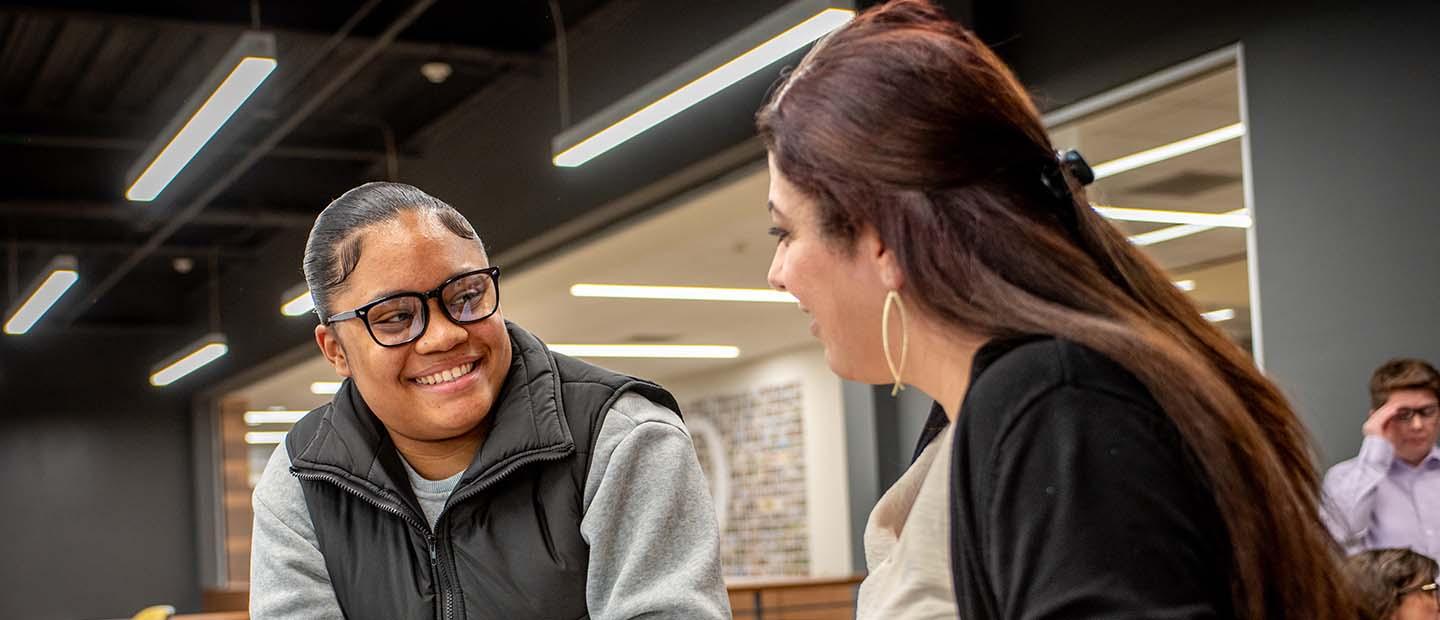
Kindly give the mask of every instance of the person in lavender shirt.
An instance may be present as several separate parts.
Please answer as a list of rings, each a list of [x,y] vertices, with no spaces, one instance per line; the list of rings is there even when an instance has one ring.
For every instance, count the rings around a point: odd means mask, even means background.
[[[1373,409],[1362,427],[1364,438],[1358,456],[1331,467],[1324,479],[1325,504],[1324,517],[1332,534],[1349,553],[1389,547],[1409,548],[1431,557],[1440,557],[1440,450],[1435,444],[1440,431],[1440,373],[1425,360],[1393,359],[1376,369],[1369,384]]]

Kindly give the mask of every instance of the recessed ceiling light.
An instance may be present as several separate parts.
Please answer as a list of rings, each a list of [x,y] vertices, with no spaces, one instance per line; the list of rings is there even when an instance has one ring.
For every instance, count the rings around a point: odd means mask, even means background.
[[[433,84],[440,84],[445,82],[453,73],[453,68],[449,63],[436,61],[424,63],[420,68],[420,72],[427,80]]]

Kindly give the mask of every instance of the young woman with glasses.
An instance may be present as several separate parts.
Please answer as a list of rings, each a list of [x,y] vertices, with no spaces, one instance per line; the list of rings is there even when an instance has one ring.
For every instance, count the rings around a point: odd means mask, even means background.
[[[1034,104],[1005,65],[984,44],[926,0],[894,0],[863,13],[821,42],[791,71],[758,113],[758,130],[768,150],[771,179],[769,206],[778,246],[768,275],[774,287],[795,294],[835,373],[851,381],[915,386],[936,401],[913,465],[873,509],[864,537],[869,574],[859,590],[859,618],[1355,618],[1356,605],[1339,569],[1341,558],[1318,517],[1319,482],[1305,428],[1283,397],[1240,348],[1207,321],[1159,268],[1089,206],[1081,185],[1093,176],[1077,153],[1057,155]]]
[[[476,231],[456,209],[412,186],[372,182],[344,193],[319,215],[305,249],[304,270],[320,321],[314,339],[344,383],[332,402],[303,417],[272,456],[255,491],[250,614],[257,619],[331,618],[728,618],[728,600],[720,574],[716,520],[693,448],[672,396],[656,385],[551,353],[538,338],[502,317],[499,267],[491,265]]]
[[[1440,590],[1436,583],[1438,566],[1434,559],[1408,549],[1392,548],[1366,551],[1347,558],[1345,568],[1367,608],[1369,620],[1437,620],[1440,616]]]

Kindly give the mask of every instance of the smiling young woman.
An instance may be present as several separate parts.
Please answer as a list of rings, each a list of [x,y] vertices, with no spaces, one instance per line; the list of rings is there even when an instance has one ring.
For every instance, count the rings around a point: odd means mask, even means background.
[[[500,301],[500,268],[492,265],[470,222],[449,205],[407,184],[370,183],[344,193],[319,214],[306,248],[304,269],[320,321],[314,335],[321,352],[345,381],[333,401],[302,418],[272,457],[255,491],[250,613],[256,618],[534,618],[729,618],[728,600],[720,575],[717,524],[695,452],[673,398],[661,387],[553,353],[536,337],[504,319]]]
[[[864,538],[870,573],[859,592],[859,617],[1066,618],[1354,618],[1359,610],[1318,512],[1319,483],[1305,429],[1296,414],[1242,350],[1207,322],[1160,270],[1089,206],[1082,188],[1091,173],[1077,153],[1056,154],[1029,95],[989,48],[926,0],[895,0],[865,12],[824,40],[779,84],[756,118],[771,162],[769,206],[778,243],[768,277],[773,287],[793,293],[809,316],[832,370],[849,380],[913,385],[937,401],[913,464],[873,510]]]

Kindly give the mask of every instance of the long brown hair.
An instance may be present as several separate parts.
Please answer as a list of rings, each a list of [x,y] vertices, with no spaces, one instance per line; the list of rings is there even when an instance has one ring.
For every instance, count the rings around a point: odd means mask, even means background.
[[[989,337],[1047,334],[1077,342],[1109,356],[1138,377],[1173,420],[1207,476],[1232,544],[1231,591],[1235,613],[1247,617],[1353,618],[1358,607],[1341,571],[1338,551],[1319,518],[1319,483],[1307,432],[1278,389],[1259,372],[1248,355],[1202,317],[1162,271],[1089,207],[1081,186],[1066,172],[1070,194],[1059,198],[1041,182],[1042,171],[1057,160],[1037,110],[1013,74],[981,41],[925,0],[898,0],[865,12],[817,46],[757,113],[758,129],[781,173],[819,204],[822,231],[839,247],[850,247],[861,227],[872,227],[906,273],[905,298],[951,326]]]

